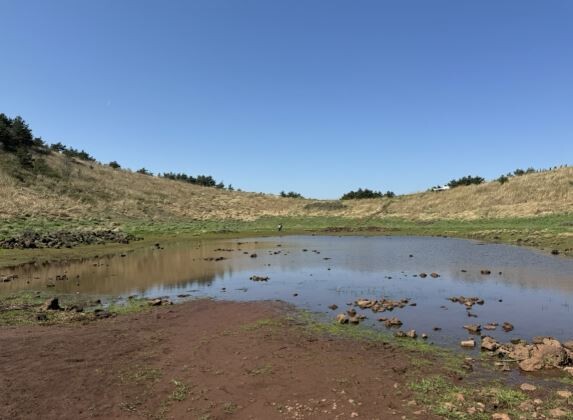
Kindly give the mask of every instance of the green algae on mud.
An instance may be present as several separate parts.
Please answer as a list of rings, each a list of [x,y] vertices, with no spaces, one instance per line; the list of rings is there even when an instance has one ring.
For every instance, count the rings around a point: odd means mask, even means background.
[[[263,217],[252,221],[230,220],[190,220],[186,219],[162,221],[86,219],[82,220],[62,219],[58,220],[21,218],[4,220],[0,229],[0,239],[20,234],[26,230],[45,233],[63,230],[116,228],[144,239],[126,244],[109,243],[104,245],[88,245],[64,249],[0,249],[0,268],[32,263],[73,260],[126,252],[151,246],[158,242],[164,243],[207,239],[253,237],[276,234],[279,222],[284,226],[281,235],[307,234],[328,235],[393,235],[416,236],[446,236],[533,247],[550,252],[555,251],[564,256],[573,256],[573,214],[564,214],[526,218],[485,219],[467,220],[408,220],[390,217],[380,218],[310,217]]]

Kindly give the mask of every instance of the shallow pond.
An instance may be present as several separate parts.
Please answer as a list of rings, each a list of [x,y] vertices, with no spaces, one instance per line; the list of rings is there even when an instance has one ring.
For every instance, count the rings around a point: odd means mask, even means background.
[[[533,336],[548,335],[563,340],[573,338],[573,260],[544,254],[524,248],[448,238],[422,237],[378,237],[285,236],[235,240],[207,240],[170,245],[162,249],[151,249],[79,263],[21,267],[12,271],[20,276],[12,282],[0,283],[0,295],[23,290],[43,290],[51,283],[55,292],[127,297],[133,295],[150,297],[167,296],[176,301],[184,299],[180,295],[240,300],[279,299],[331,317],[348,309],[347,304],[361,298],[411,299],[416,305],[381,313],[374,313],[368,309],[360,311],[369,317],[363,322],[379,329],[386,329],[377,318],[397,316],[403,323],[402,330],[415,329],[419,334],[427,333],[431,342],[457,346],[460,340],[469,337],[462,325],[511,322],[516,328],[507,334],[500,328],[486,333],[505,342],[515,337],[530,340]],[[471,311],[477,318],[469,317],[463,304],[450,302],[448,296],[478,296],[486,301],[483,305],[474,305]],[[248,279],[253,275],[270,277],[267,282],[255,282]],[[422,273],[437,272],[441,277],[418,277]],[[340,307],[335,312],[327,308],[334,303]],[[56,280],[56,276],[66,273],[67,280]],[[491,270],[491,275],[480,274],[482,269]]]

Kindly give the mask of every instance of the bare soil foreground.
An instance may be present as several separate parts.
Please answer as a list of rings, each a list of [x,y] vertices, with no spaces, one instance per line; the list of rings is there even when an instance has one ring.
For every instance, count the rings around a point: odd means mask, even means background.
[[[6,419],[93,418],[253,418],[260,419],[283,418],[401,418],[421,409],[405,403],[412,399],[410,390],[404,387],[404,374],[410,365],[408,356],[388,343],[353,343],[347,340],[301,334],[300,328],[284,319],[285,306],[277,303],[241,303],[200,300],[137,314],[116,317],[86,324],[22,327],[1,327],[0,333],[0,417]]]

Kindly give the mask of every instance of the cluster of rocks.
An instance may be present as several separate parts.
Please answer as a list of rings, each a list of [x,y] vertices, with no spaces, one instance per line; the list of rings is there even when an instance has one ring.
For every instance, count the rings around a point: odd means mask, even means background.
[[[380,312],[391,311],[397,308],[403,308],[408,305],[414,306],[416,304],[410,303],[410,299],[404,298],[399,300],[395,300],[383,298],[379,300],[365,299],[359,299],[353,303],[361,309],[370,309],[374,312]]]
[[[360,321],[366,318],[363,314],[358,314],[355,309],[352,308],[348,310],[346,314],[344,313],[338,314],[336,317],[336,322],[340,324],[348,324],[348,323],[356,325],[360,323]]]
[[[467,297],[463,296],[455,297],[457,296],[453,296],[449,298],[448,298],[451,302],[463,304],[467,309],[471,309],[475,304],[482,305],[485,303],[484,299],[477,297]]]
[[[573,375],[573,339],[562,343],[551,337],[535,337],[530,344],[523,340],[516,340],[511,343],[507,343],[503,344],[498,342],[493,338],[488,336],[483,336],[481,343],[481,349],[495,354],[506,361],[516,362],[521,370],[530,372],[550,368],[558,368],[566,370]]]
[[[130,241],[142,239],[130,234],[119,231],[111,230],[99,230],[95,231],[62,231],[50,233],[25,232],[18,236],[0,240],[0,248],[9,249],[53,248],[70,248],[81,245],[98,244],[103,244],[110,242],[128,244]]]

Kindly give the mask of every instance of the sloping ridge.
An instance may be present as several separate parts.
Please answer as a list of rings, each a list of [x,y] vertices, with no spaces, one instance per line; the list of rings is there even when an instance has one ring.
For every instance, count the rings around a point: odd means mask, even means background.
[[[519,217],[568,213],[573,209],[573,168],[567,167],[510,178],[505,185],[495,181],[482,184],[455,188],[445,192],[426,192],[381,199],[349,200],[341,202],[276,197],[268,194],[240,192],[200,186],[118,169],[92,162],[87,162],[53,153],[43,158],[52,170],[52,175],[31,175],[25,179],[15,176],[10,155],[0,152],[0,219],[27,215],[31,217],[80,218],[99,217],[162,220],[170,218],[252,220],[265,216],[338,216],[362,218],[398,217],[416,220],[437,219],[465,219]]]

